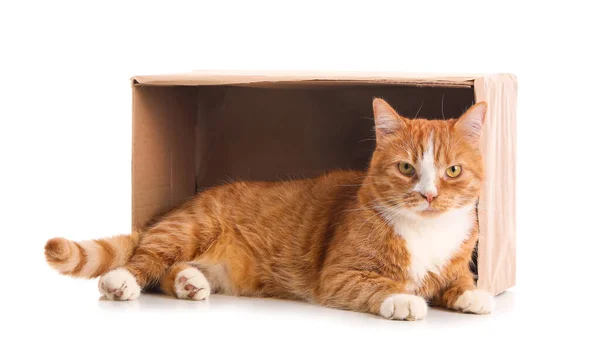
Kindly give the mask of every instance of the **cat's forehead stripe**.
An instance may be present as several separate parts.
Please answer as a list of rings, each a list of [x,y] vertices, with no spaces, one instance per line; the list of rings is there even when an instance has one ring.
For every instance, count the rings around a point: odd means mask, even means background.
[[[427,143],[425,145],[425,149],[418,162],[418,166],[419,180],[413,190],[424,194],[428,193],[437,196],[437,188],[435,184],[437,171],[436,170],[434,156],[434,135],[432,131],[428,137]]]
[[[417,158],[416,160],[420,162],[421,161],[430,154],[434,154],[435,150],[434,135],[433,131],[432,131],[422,138],[419,144],[418,155],[417,153]]]
[[[418,160],[423,156],[430,150],[432,157],[434,163],[439,163],[441,157],[444,155],[443,152],[444,139],[442,138],[443,134],[435,130],[431,130],[431,131],[425,135],[422,142],[424,150]]]
[[[446,162],[449,155],[447,152],[450,151],[451,135],[447,126],[442,127],[436,126],[423,129],[414,130],[411,135],[406,137],[399,141],[398,146],[399,149],[406,154],[407,158],[414,164],[419,163],[431,145],[432,153],[435,164],[440,164]]]
[[[425,151],[423,155],[423,159],[428,158],[433,158],[434,148],[434,134],[432,130],[427,138],[426,146],[425,147]]]

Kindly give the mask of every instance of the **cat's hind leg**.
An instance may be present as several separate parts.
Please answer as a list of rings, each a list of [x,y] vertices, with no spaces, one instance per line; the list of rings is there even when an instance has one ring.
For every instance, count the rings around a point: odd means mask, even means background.
[[[134,300],[138,298],[142,290],[157,282],[166,272],[169,267],[169,255],[177,251],[176,249],[162,252],[153,251],[153,245],[143,244],[135,250],[133,255],[124,266],[110,271],[102,276],[99,280],[98,286],[101,294],[109,300]]]
[[[191,258],[191,254],[183,254],[177,244],[170,244],[164,239],[158,239],[151,233],[144,236],[148,241],[144,242],[137,248],[132,256],[124,266],[108,272],[99,279],[99,290],[108,300],[133,300],[139,297],[141,290],[151,287],[162,279],[169,271],[173,264],[178,264],[177,258]]]
[[[205,299],[210,293],[208,282],[200,270],[186,263],[205,251],[220,232],[211,217],[206,215],[205,209],[198,201],[183,206],[179,209],[168,215],[145,231],[141,236],[139,242],[132,255],[122,267],[107,273],[101,278],[99,286],[101,293],[109,299],[118,300],[124,300],[137,298],[141,289],[153,288],[156,284],[166,283],[162,290],[181,298],[191,298],[197,300]]]
[[[176,297],[180,299],[197,300],[202,300],[206,299],[210,296],[211,290],[209,282],[201,270],[189,263],[181,262],[175,264],[169,268],[165,275],[161,278],[160,283],[161,290],[165,293]]]

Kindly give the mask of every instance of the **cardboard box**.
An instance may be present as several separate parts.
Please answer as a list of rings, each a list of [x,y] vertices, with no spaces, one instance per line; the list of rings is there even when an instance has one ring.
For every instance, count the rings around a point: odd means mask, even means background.
[[[458,117],[474,102],[487,101],[489,105],[481,146],[486,168],[486,177],[478,207],[480,238],[474,258],[479,287],[496,295],[515,284],[515,209],[516,109],[517,79],[511,74],[470,75],[383,73],[198,71],[180,74],[133,77],[132,227],[140,228],[155,215],[166,212],[203,189],[232,180],[274,180],[316,176],[332,169],[365,169],[374,147],[373,127],[371,102],[373,97],[382,97],[403,115],[409,117],[440,118]]]

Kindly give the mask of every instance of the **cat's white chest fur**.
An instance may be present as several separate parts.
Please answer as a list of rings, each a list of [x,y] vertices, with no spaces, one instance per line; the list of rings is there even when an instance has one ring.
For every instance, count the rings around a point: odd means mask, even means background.
[[[416,286],[420,286],[428,272],[439,273],[458,250],[463,242],[469,237],[474,224],[473,207],[467,207],[449,211],[437,217],[424,217],[400,215],[388,218],[396,233],[405,240],[407,248],[411,256],[409,272]]]

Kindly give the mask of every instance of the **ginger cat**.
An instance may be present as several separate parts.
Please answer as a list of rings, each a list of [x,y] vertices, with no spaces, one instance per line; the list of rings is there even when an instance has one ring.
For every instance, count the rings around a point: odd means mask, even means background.
[[[478,234],[476,207],[483,178],[483,168],[478,143],[487,107],[485,103],[477,103],[458,119],[444,120],[407,119],[399,115],[383,100],[375,99],[373,103],[377,144],[368,171],[336,171],[314,179],[279,182],[238,182],[213,188],[201,193],[148,228],[137,233],[90,241],[75,242],[60,238],[49,239],[44,250],[48,263],[63,274],[88,278],[101,276],[98,289],[107,298],[113,300],[135,300],[142,290],[158,284],[164,293],[183,299],[206,300],[211,293],[300,299],[332,307],[377,314],[390,319],[415,320],[426,317],[428,303],[470,313],[484,314],[492,312],[493,298],[489,293],[476,289],[469,265]]]

